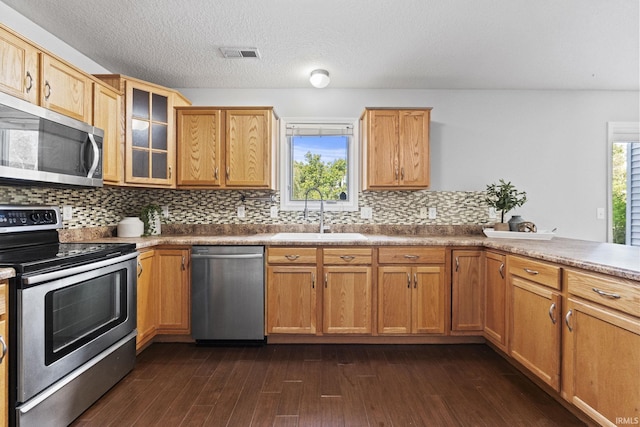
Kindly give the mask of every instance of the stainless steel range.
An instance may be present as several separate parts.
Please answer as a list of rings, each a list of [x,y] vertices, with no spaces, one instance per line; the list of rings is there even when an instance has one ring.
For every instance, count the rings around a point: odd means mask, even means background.
[[[136,256],[135,244],[101,244],[59,243],[57,229],[63,226],[58,207],[0,206],[0,266],[15,268],[17,276],[9,282],[10,325],[9,340],[9,373],[10,425],[23,426],[48,426],[67,425],[133,368],[135,361],[136,313]]]

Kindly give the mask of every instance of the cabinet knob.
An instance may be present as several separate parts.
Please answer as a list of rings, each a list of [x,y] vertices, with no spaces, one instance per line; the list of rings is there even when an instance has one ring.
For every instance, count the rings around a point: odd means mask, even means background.
[[[33,78],[29,70],[26,74],[25,81],[27,82],[25,90],[28,94],[33,87]]]
[[[45,81],[45,100],[48,100],[52,92],[51,86],[50,85],[48,81]]]

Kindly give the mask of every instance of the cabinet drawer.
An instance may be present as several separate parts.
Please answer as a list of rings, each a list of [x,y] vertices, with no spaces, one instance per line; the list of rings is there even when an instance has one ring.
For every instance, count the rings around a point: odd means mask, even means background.
[[[316,248],[288,247],[270,247],[267,251],[267,260],[269,264],[314,264],[317,262],[316,255]]]
[[[559,266],[526,258],[515,256],[508,256],[508,272],[510,274],[524,278],[536,283],[560,290],[561,286],[560,278],[561,270]]]
[[[436,263],[444,263],[446,257],[444,248],[405,247],[390,247],[386,248],[378,248],[378,260],[380,264],[413,264]]]
[[[585,299],[629,314],[640,318],[640,283],[619,278],[578,271],[566,270],[564,280],[568,287],[568,292],[573,295],[578,296]]]
[[[372,260],[372,248],[325,248],[323,250],[324,264],[333,265],[354,265],[371,264]]]

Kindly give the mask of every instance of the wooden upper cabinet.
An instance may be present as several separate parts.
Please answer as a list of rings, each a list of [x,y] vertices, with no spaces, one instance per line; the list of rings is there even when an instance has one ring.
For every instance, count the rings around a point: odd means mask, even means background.
[[[373,109],[367,108],[361,117],[363,186],[365,190],[418,189],[429,188],[429,133],[431,108],[411,109]]]
[[[222,111],[218,109],[177,109],[177,159],[178,167],[177,186],[195,186],[218,187],[223,183],[222,178],[223,171],[222,160],[222,144],[221,121]]]
[[[274,159],[273,150],[275,142],[272,137],[272,110],[264,109],[249,109],[245,110],[225,110],[226,133],[225,144],[225,185],[229,187],[252,188],[272,188],[275,180],[273,173],[274,167],[272,163]]]
[[[35,104],[39,102],[39,77],[38,58],[39,52],[37,48],[16,35],[0,26],[0,91],[4,92],[23,99]]]
[[[40,98],[42,106],[57,112],[88,123],[92,123],[92,114],[93,110],[92,101],[92,81],[86,74],[47,54],[42,54],[42,64],[41,89]]]
[[[105,84],[94,82],[93,111],[93,125],[98,128],[103,129],[104,133],[103,142],[103,181],[106,183],[112,183],[116,184],[121,183],[123,175],[122,169],[123,165],[123,160],[122,133],[123,128],[121,120],[121,94],[116,90]]]

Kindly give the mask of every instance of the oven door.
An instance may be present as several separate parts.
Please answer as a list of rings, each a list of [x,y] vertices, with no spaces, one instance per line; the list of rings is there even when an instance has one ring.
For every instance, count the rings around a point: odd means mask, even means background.
[[[115,258],[22,279],[27,287],[17,290],[17,402],[25,402],[75,369],[81,366],[135,330],[136,322],[135,268],[137,252]]]

